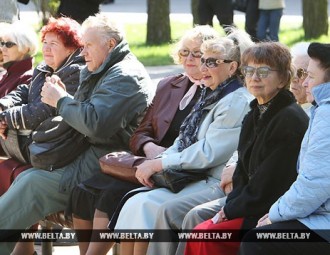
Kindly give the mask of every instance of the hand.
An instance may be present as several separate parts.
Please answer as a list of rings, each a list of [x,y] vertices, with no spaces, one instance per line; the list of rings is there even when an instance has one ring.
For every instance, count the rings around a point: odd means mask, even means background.
[[[5,134],[7,129],[7,124],[5,120],[1,120],[0,123],[0,137],[5,140],[7,137]]]
[[[232,184],[232,180],[233,174],[236,168],[236,163],[229,165],[224,168],[221,175],[220,188],[224,191],[226,195],[230,193],[231,192],[233,187]]]
[[[152,188],[153,187],[153,183],[151,179],[150,178],[152,175],[162,170],[162,166],[161,159],[155,159],[151,160],[147,160],[141,164],[137,166],[137,169],[135,175],[139,182],[145,186],[148,187]]]
[[[47,77],[41,92],[41,100],[42,102],[47,104],[56,108],[58,100],[63,97],[67,96],[67,94],[65,86],[58,76],[54,75],[50,76],[52,77]]]
[[[271,224],[273,223],[270,221],[268,213],[266,214],[261,218],[258,220],[258,223],[256,227],[259,227]]]
[[[166,148],[161,146],[159,146],[155,144],[152,142],[148,142],[143,146],[143,150],[145,154],[148,159],[152,159],[154,158],[166,150]]]
[[[220,223],[227,220],[227,219],[225,215],[223,207],[222,207],[220,211],[212,218],[213,223],[216,224]]]

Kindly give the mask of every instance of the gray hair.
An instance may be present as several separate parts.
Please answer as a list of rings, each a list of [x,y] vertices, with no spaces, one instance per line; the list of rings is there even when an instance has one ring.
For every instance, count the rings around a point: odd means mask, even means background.
[[[0,37],[6,36],[6,37],[10,38],[11,41],[17,44],[18,50],[19,52],[23,52],[27,51],[27,56],[33,56],[37,54],[39,44],[38,41],[39,41],[38,36],[36,32],[32,27],[27,25],[21,21],[17,21],[15,22],[7,25],[3,27],[1,32]]]
[[[125,37],[123,28],[116,22],[105,15],[103,14],[96,14],[95,16],[91,16],[86,19],[82,24],[82,29],[83,33],[89,28],[96,28],[101,34],[104,39],[104,43],[105,42],[112,38],[116,40],[117,44],[121,42],[124,38]]]
[[[308,48],[310,44],[309,42],[300,42],[293,45],[290,50],[292,57],[294,58],[298,56],[308,56]]]
[[[246,32],[233,27],[228,27],[230,28],[226,28],[227,36],[216,39],[209,40],[204,42],[201,47],[201,51],[204,53],[209,52],[222,55],[224,59],[229,60],[235,61],[239,63],[241,62],[241,55],[246,49],[250,47],[254,44],[250,37]]]
[[[174,46],[171,55],[173,59],[176,64],[182,64],[181,57],[179,54],[179,50],[182,49],[184,42],[188,40],[199,42],[200,42],[201,45],[204,41],[220,37],[219,33],[213,28],[211,26],[207,25],[196,25],[195,27],[186,31],[185,33]]]

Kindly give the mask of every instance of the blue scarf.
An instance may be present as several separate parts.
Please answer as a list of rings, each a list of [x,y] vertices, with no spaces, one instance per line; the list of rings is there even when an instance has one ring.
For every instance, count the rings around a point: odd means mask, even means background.
[[[202,90],[201,95],[198,101],[195,105],[190,113],[185,119],[182,124],[180,128],[179,135],[179,142],[178,151],[181,152],[186,148],[197,142],[197,134],[200,127],[203,115],[207,113],[210,109],[204,109],[208,106],[217,102],[230,93],[234,91],[243,86],[241,82],[235,77],[233,77],[226,80],[221,84],[213,91],[205,86]]]

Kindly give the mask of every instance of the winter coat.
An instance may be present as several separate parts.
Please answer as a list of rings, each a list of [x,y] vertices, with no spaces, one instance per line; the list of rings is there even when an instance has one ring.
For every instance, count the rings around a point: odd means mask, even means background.
[[[165,78],[159,82],[156,94],[152,104],[148,109],[144,118],[139,126],[130,139],[130,148],[134,155],[145,156],[143,149],[144,145],[149,142],[159,145],[166,134],[178,109],[181,100],[189,86],[190,81],[188,76],[180,74],[175,76]]]
[[[33,58],[29,58],[22,60],[4,64],[5,68],[6,66],[6,71],[1,78],[0,83],[0,98],[4,97],[6,95],[13,90],[15,90],[18,85],[25,84],[30,84],[33,72],[32,68],[33,66]]]
[[[269,219],[273,222],[292,220],[298,220],[306,226],[314,231],[330,242],[329,226],[330,228],[330,83],[325,83],[313,88],[312,93],[315,99],[315,103],[311,110],[310,122],[302,143],[298,163],[298,177],[287,192],[273,204],[269,212]]]
[[[269,107],[259,120],[260,114],[256,99],[251,102],[251,110],[247,115],[244,120],[238,146],[238,162],[233,177],[233,190],[228,196],[224,210],[225,214],[228,219],[233,219],[243,217],[245,218],[246,227],[254,227],[258,219],[262,216],[267,213],[270,207],[290,186],[296,178],[296,173],[295,169],[301,142],[308,125],[308,117],[299,105],[296,104],[294,97],[290,91],[283,90],[276,95]]]
[[[66,191],[100,171],[98,159],[102,156],[112,151],[128,150],[129,139],[133,132],[137,127],[146,108],[151,102],[154,95],[155,89],[145,68],[136,58],[131,52],[126,41],[121,41],[109,54],[101,66],[96,71],[91,72],[86,68],[82,70],[80,78],[81,82],[80,86],[74,98],[68,97],[61,98],[57,105],[58,112],[68,124],[81,133],[87,136],[91,145],[90,148],[70,164],[64,167],[65,170],[60,183],[60,191]]]
[[[41,90],[44,84],[46,76],[54,74],[58,75],[66,86],[67,92],[73,95],[79,84],[79,74],[85,63],[82,57],[79,56],[80,50],[78,50],[73,54],[72,54],[58,70],[54,71],[44,63],[42,63],[35,68],[31,83],[18,86],[16,91],[13,91],[0,99],[0,106],[4,111],[7,124],[9,129],[26,130],[34,130],[41,122],[49,117],[56,115],[56,109],[48,105],[41,102]]]

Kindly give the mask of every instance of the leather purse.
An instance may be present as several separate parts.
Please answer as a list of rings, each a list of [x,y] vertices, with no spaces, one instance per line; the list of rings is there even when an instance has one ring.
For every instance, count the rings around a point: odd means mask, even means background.
[[[137,156],[125,151],[115,152],[109,153],[99,159],[100,166],[103,173],[110,175],[115,178],[120,180],[127,181],[133,183],[140,184],[140,182],[136,179],[135,174],[136,170],[136,166],[144,162],[146,159],[145,157]]]

